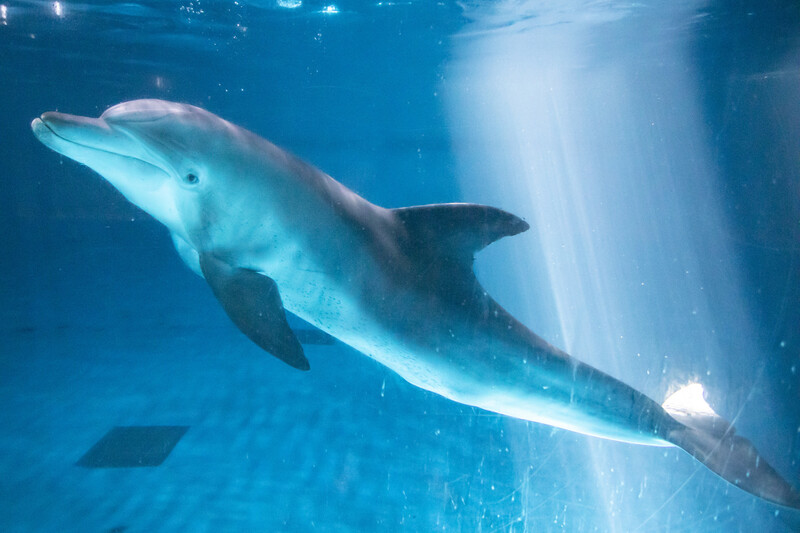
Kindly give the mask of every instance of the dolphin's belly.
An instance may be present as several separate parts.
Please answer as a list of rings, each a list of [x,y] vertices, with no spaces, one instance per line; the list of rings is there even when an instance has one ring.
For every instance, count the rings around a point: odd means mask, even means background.
[[[288,310],[352,347],[386,366],[414,385],[459,402],[507,415],[595,436],[650,445],[666,445],[657,428],[663,412],[655,402],[613,378],[564,354],[544,343],[537,345],[527,336],[530,332],[507,328],[504,322],[470,322],[443,301],[421,299],[411,291],[399,290],[389,277],[381,277],[379,269],[366,276],[358,273],[370,270],[363,268],[342,275],[331,275],[318,265],[296,264],[283,270],[273,272]]]
[[[397,338],[397,328],[387,321],[387,317],[375,308],[397,304],[397,299],[391,294],[389,285],[376,277],[366,280],[357,275],[343,277],[329,273],[317,265],[306,264],[284,270],[273,271],[272,275],[280,288],[284,306],[289,311],[348,345],[390,368],[408,380],[417,384],[428,372],[420,358],[420,354]]]

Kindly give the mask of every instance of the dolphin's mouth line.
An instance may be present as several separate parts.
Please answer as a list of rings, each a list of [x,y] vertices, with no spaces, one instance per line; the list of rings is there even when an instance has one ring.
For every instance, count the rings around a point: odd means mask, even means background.
[[[61,139],[66,141],[68,140],[63,137],[62,137],[56,133],[44,119],[43,119],[41,115],[38,119],[49,131],[57,137],[61,138]],[[70,142],[72,141],[67,141]]]
[[[96,147],[81,143],[67,138],[59,134],[49,125],[45,119],[40,116],[38,119],[47,129],[51,133],[60,140],[84,148],[111,155],[125,159],[139,162],[150,166],[166,174],[168,174],[163,168],[143,159]]]
[[[38,119],[48,130],[51,133],[56,137],[64,141],[81,147],[108,153],[113,153],[107,151],[83,144],[67,138],[61,135],[53,129],[41,115]]]

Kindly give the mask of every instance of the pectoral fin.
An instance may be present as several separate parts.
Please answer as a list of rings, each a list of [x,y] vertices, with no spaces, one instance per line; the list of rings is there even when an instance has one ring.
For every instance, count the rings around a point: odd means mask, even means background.
[[[205,278],[228,315],[237,327],[249,338],[263,349],[290,365],[301,370],[310,370],[310,365],[298,340],[288,324],[277,285],[271,278],[251,270],[232,267],[208,254],[200,254],[200,267]]]

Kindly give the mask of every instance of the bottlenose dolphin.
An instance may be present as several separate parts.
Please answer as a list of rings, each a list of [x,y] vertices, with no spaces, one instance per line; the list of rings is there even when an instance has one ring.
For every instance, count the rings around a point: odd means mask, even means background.
[[[651,446],[679,446],[726,480],[744,490],[779,505],[800,508],[800,496],[757,452],[702,400],[702,390],[691,386],[668,398],[663,406],[627,385],[553,347],[516,320],[487,294],[472,272],[474,253],[496,240],[528,230],[526,221],[494,207],[458,203],[388,209],[373,205],[321,171],[254,134],[195,106],[156,100],[136,100],[115,105],[95,119],[48,111],[32,122],[33,133],[44,145],[97,171],[129,200],[168,227],[179,255],[189,267],[204,278],[235,325],[257,345],[297,369],[308,370],[310,365],[286,318],[285,309],[395,371],[412,384],[464,404],[597,437]]]

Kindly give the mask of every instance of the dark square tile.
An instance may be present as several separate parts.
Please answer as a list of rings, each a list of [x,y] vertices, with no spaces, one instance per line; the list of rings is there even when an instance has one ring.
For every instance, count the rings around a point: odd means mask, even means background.
[[[76,464],[83,467],[94,468],[153,467],[161,465],[188,429],[188,426],[119,426],[113,428],[90,449]]]

